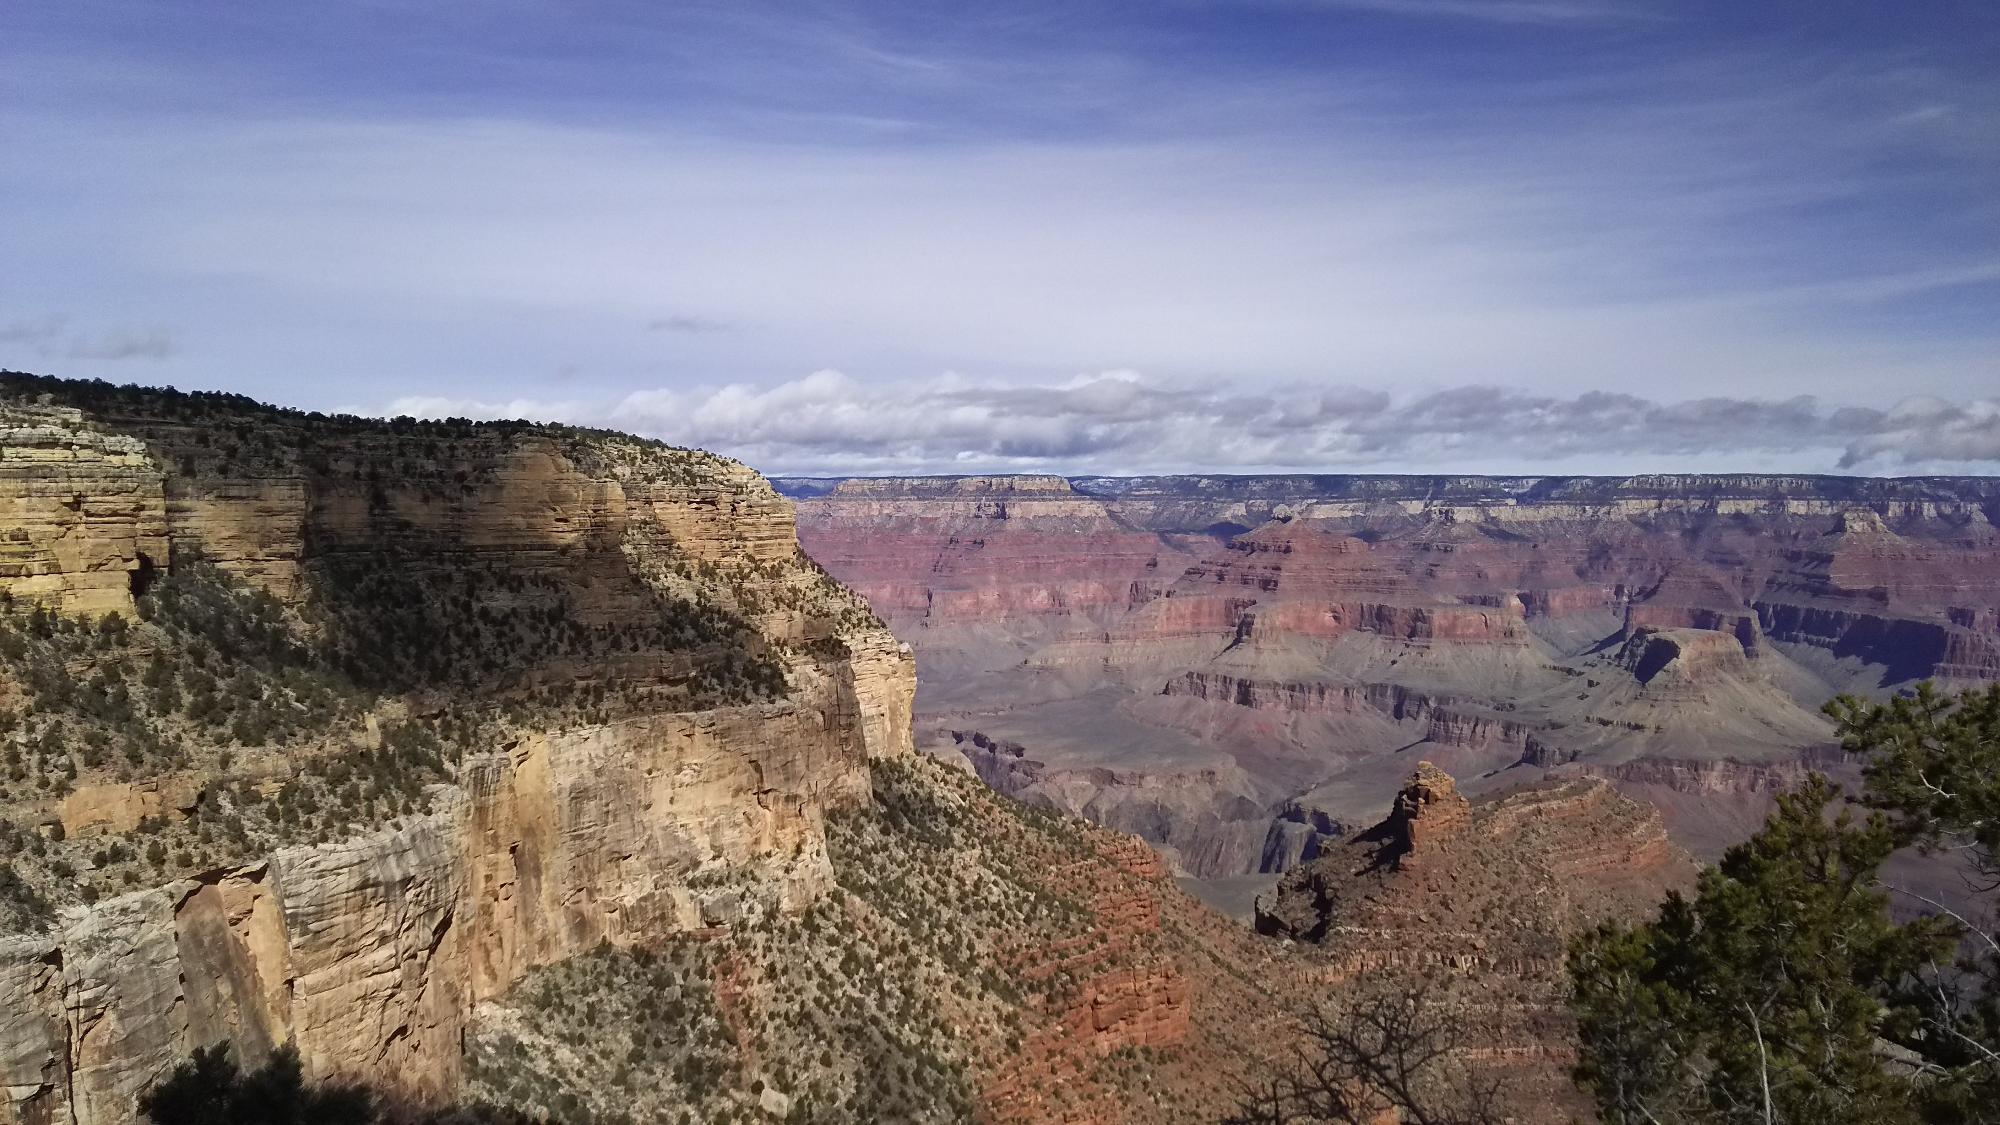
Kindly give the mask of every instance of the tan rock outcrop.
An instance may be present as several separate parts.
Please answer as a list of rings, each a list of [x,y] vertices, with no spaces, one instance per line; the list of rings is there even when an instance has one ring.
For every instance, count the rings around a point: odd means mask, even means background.
[[[817,901],[830,887],[823,816],[867,796],[869,759],[911,754],[912,655],[798,553],[790,504],[750,469],[716,457],[629,440],[538,429],[465,430],[448,443],[368,422],[254,414],[251,439],[230,453],[212,452],[201,427],[160,414],[107,417],[9,400],[0,415],[0,588],[75,612],[131,611],[134,579],[192,549],[294,608],[337,593],[315,585],[327,559],[388,551],[410,568],[489,567],[559,585],[585,622],[625,622],[659,611],[661,597],[709,603],[748,622],[745,645],[779,652],[790,688],[777,701],[703,710],[653,710],[518,733],[457,765],[456,782],[427,792],[428,811],[339,842],[284,847],[255,861],[67,910],[48,933],[0,939],[0,1124],[106,1125],[133,1120],[138,1094],[194,1048],[227,1039],[252,1059],[282,1042],[296,1043],[309,1077],[357,1079],[414,1099],[446,1099],[461,1081],[461,1040],[475,1005],[500,995],[527,971],[602,943],[629,944],[695,929],[742,924]],[[212,779],[173,775],[118,781],[85,777],[57,810],[70,832],[129,831],[143,817],[179,815]],[[605,669],[551,664],[529,667],[527,682],[591,681]],[[632,668],[669,678],[689,656],[638,654]],[[484,707],[478,693],[428,705]]]
[[[141,441],[95,427],[75,409],[24,403],[0,403],[0,588],[16,597],[41,601],[65,613],[95,616],[112,612],[133,613],[131,580],[144,566],[164,565],[167,557],[167,506],[162,475]]]
[[[1470,807],[1465,797],[1458,792],[1454,778],[1428,761],[1421,762],[1397,798],[1388,823],[1400,839],[1399,863],[1407,864],[1417,862],[1425,855],[1440,849],[1442,842],[1450,839],[1463,829],[1470,819]]]
[[[208,780],[197,775],[181,774],[126,782],[101,780],[79,783],[57,803],[57,816],[69,835],[82,835],[97,831],[128,832],[149,816],[179,820],[200,798]]]
[[[1328,987],[1353,988],[1358,982],[1419,981],[1455,992],[1471,1022],[1459,1053],[1461,1066],[1503,1065],[1509,1085],[1535,1109],[1519,1120],[1568,1121],[1584,1115],[1567,1072],[1575,1057],[1574,1027],[1564,1002],[1566,942],[1579,930],[1607,920],[1630,921],[1653,914],[1667,889],[1685,889],[1696,876],[1694,860],[1671,844],[1659,810],[1624,796],[1600,778],[1572,779],[1467,803],[1449,776],[1426,762],[1410,779],[1389,816],[1375,828],[1340,841],[1320,857],[1289,873],[1257,903],[1257,925],[1263,932],[1315,944],[1323,957],[1309,977]]]
[[[466,765],[461,791],[440,791],[434,813],[343,843],[283,849],[268,861],[74,910],[52,936],[0,943],[0,994],[22,1001],[0,1033],[0,1082],[10,1093],[0,1121],[34,1120],[30,1112],[83,1123],[128,1121],[137,1092],[191,1048],[227,1038],[249,1053],[295,1041],[311,1075],[366,1079],[417,1097],[447,1096],[459,1079],[459,1035],[475,1004],[498,995],[527,970],[605,942],[625,944],[798,907],[817,899],[829,886],[820,815],[866,792],[866,755],[898,751],[882,741],[898,721],[877,719],[872,747],[853,706],[808,699],[725,711],[648,717],[532,738]],[[50,966],[59,967],[61,990],[49,985]]]

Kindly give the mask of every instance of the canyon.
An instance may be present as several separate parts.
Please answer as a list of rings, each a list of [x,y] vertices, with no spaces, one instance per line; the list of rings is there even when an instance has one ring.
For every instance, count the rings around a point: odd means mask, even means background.
[[[517,422],[377,420],[289,411],[234,397],[8,375],[0,380],[0,1124],[91,1125],[132,1120],[143,1096],[193,1050],[226,1042],[249,1065],[291,1048],[311,1081],[362,1083],[410,1121],[458,1112],[615,1123],[654,1119],[1113,1123],[1221,1119],[1323,1004],[1372,981],[1413,978],[1483,1012],[1452,1057],[1505,1071],[1526,1121],[1573,1111],[1574,1030],[1558,999],[1563,938],[1599,920],[1640,918],[1807,769],[1848,770],[1815,706],[1829,694],[1991,675],[1996,617],[1988,483],[1686,478],[1633,482],[1245,478],[770,481],[730,459],[609,432]]]
[[[781,478],[774,483],[797,504],[801,545],[832,574],[862,594],[918,657],[917,742],[929,751],[963,757],[1000,790],[1145,837],[1178,873],[1220,886],[1255,875],[1267,882],[1380,818],[1418,757],[1436,760],[1472,795],[1558,772],[1591,774],[1661,807],[1676,842],[1709,857],[1756,825],[1775,788],[1809,768],[1846,771],[1819,706],[1840,692],[1878,698],[1924,678],[1959,687],[2000,677],[2000,479],[1681,475],[1619,478],[1351,476]]]

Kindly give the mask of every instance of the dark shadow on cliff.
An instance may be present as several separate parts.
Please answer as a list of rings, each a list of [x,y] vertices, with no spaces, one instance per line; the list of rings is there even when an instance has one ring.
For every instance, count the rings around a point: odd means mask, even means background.
[[[198,1050],[140,1098],[140,1111],[152,1125],[550,1125],[548,1121],[482,1105],[445,1109],[412,1107],[361,1084],[307,1083],[296,1049],[287,1044],[254,1070],[242,1070],[226,1042]]]

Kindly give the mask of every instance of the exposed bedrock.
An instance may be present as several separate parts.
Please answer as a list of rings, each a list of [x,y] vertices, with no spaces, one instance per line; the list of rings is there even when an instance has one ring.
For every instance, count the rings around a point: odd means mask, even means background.
[[[19,1016],[0,1024],[0,1073],[16,1120],[128,1121],[139,1089],[192,1048],[228,1037],[248,1050],[293,1040],[312,1075],[370,1080],[419,1097],[446,1097],[458,1081],[459,1036],[476,1004],[499,995],[526,971],[606,941],[621,944],[794,908],[817,898],[829,885],[820,826],[824,810],[866,793],[869,742],[850,688],[824,698],[716,712],[648,717],[529,739],[466,765],[460,791],[440,792],[434,813],[340,844],[287,848],[262,861],[75,910],[51,934],[0,939],[0,992]],[[697,878],[724,869],[745,877],[725,883]]]
[[[1887,693],[1925,676],[1964,681],[2000,676],[2000,480],[1671,475],[1612,478],[1293,476],[1035,479],[1016,488],[991,478],[778,483],[800,503],[803,544],[858,586],[893,579],[890,606],[923,605],[921,625],[894,621],[932,680],[938,723],[1009,731],[1039,766],[1034,779],[989,764],[998,786],[1164,840],[1187,871],[1228,856],[1236,871],[1283,869],[1332,846],[1386,807],[1409,756],[1436,753],[1475,791],[1559,768],[1640,769],[1645,762],[1742,764],[1745,771],[1810,760],[1831,738],[1819,705],[1835,692]],[[1102,698],[1172,726],[1174,748],[1149,755],[1129,738],[1111,750],[1091,725],[1007,724],[1006,715],[1058,701]],[[1745,832],[1764,783],[1740,770],[1713,817],[1665,783],[1620,780],[1670,802],[1675,836],[1702,850]],[[1079,580],[1098,584],[1059,610],[1049,591]],[[1242,834],[1238,799],[1260,807],[1263,832]],[[959,563],[979,558],[976,583]]]
[[[1333,637],[1355,631],[1414,643],[1449,642],[1525,644],[1529,637],[1520,603],[1510,598],[1510,605],[1491,607],[1472,605],[1398,605],[1375,603],[1342,603],[1280,602],[1268,608],[1261,606],[1246,611],[1238,631],[1239,640],[1254,641],[1275,635],[1293,637]]]
[[[1001,540],[1018,533],[1039,541],[1030,566],[987,568],[980,579],[994,590],[959,608],[922,600],[932,624],[1008,604],[1010,582],[1030,589],[1093,565],[1104,592],[1084,599],[1102,605],[1124,601],[1130,621],[1106,620],[1100,635],[1113,663],[1200,620],[1199,629],[1228,629],[1247,610],[1256,628],[1316,635],[1358,628],[1406,638],[1512,639],[1516,614],[1533,620],[1625,611],[1632,626],[1732,631],[1753,656],[1762,634],[1796,638],[1881,667],[1891,683],[1927,673],[1967,678],[1994,671],[1993,621],[2000,612],[2000,547],[1989,518],[2000,506],[2000,486],[1986,480],[1667,476],[1624,478],[1293,477],[1081,479],[1034,478],[1014,487],[992,478],[780,483],[801,496],[805,545],[862,588],[899,568],[919,586],[929,582],[909,561],[931,559],[959,530],[967,505],[991,504],[1017,486],[1024,497],[980,539],[980,551],[1004,559]],[[1019,514],[1035,495],[1098,527],[1169,538],[1181,553],[1098,551],[1087,537],[1058,565],[1064,533],[1037,535]],[[915,536],[863,555],[842,547],[874,533]],[[1223,551],[1185,537],[1242,528]],[[1167,610],[1151,603],[1153,590],[1208,603]],[[913,588],[885,592],[890,606],[919,604]],[[930,588],[941,594],[955,585],[949,567]]]
[[[1393,720],[1412,722],[1420,740],[1440,745],[1473,748],[1501,745],[1515,746],[1530,757],[1544,752],[1537,742],[1537,725],[1492,714],[1480,714],[1476,701],[1434,695],[1396,683],[1346,684],[1313,681],[1293,682],[1258,680],[1218,672],[1188,671],[1166,685],[1162,694],[1178,695],[1272,711],[1351,714],[1375,712]]]
[[[2000,634],[1950,623],[1895,616],[1868,608],[1759,601],[1755,606],[1762,631],[1772,639],[1812,646],[1835,655],[1886,665],[1884,679],[1894,681],[1930,677],[1976,681],[2000,678]],[[1977,621],[1979,610],[1960,613],[1961,620]]]
[[[1749,607],[1733,610],[1691,605],[1659,604],[1651,602],[1631,603],[1626,610],[1624,631],[1628,636],[1641,631],[1682,629],[1714,631],[1734,637],[1744,654],[1753,658],[1759,655],[1763,638],[1761,625],[1757,613]]]
[[[903,627],[1034,618],[1086,622],[1142,605],[1179,574],[1190,555],[1166,537],[1124,524],[1100,500],[1076,494],[1061,477],[977,477],[969,478],[918,478],[893,482],[848,479],[800,502],[800,533],[818,562],[865,595],[886,619]]]
[[[1164,855],[1174,873],[1198,876],[1232,875],[1260,870],[1272,824],[1272,812],[1237,771],[1222,768],[1175,771],[1050,767],[1019,744],[967,730],[950,731],[953,746],[970,762],[976,774],[999,792],[1027,803],[1057,809],[1144,839]]]
[[[1728,678],[1746,678],[1754,675],[1744,647],[1734,635],[1697,628],[1663,629],[1641,628],[1628,635],[1617,660],[1652,696],[1678,692],[1694,697],[1707,682]]]
[[[0,405],[0,587],[18,596],[45,601],[70,614],[132,613],[132,584],[146,566],[165,565],[167,558],[167,505],[163,477],[141,440],[92,428],[77,409],[47,406]]]
[[[553,730],[521,725],[508,741],[458,762],[454,782],[425,792],[426,810],[337,842],[285,846],[254,860],[61,911],[52,929],[0,939],[0,1121],[96,1125],[132,1121],[139,1092],[193,1049],[227,1038],[253,1057],[279,1042],[296,1042],[310,1077],[359,1079],[415,1098],[449,1098],[460,1078],[461,1036],[476,1005],[502,994],[527,971],[607,941],[618,945],[797,908],[830,887],[823,826],[826,812],[867,796],[869,758],[910,754],[914,667],[909,651],[798,553],[790,505],[748,468],[706,454],[574,431],[466,427],[450,446],[382,424],[242,408],[251,438],[229,457],[202,440],[230,426],[83,414],[43,403],[7,402],[0,414],[0,508],[13,530],[0,552],[0,590],[80,614],[131,610],[134,583],[192,550],[293,608],[340,596],[327,564],[370,554],[413,568],[469,567],[537,577],[560,587],[570,611],[586,621],[642,620],[676,596],[741,616],[737,644],[768,647],[785,664],[786,694],[772,702],[572,720]],[[203,779],[173,775],[121,781],[85,775],[59,811],[75,827],[121,831],[145,816],[173,817],[198,798]],[[527,665],[527,683],[588,682],[602,670],[552,661]],[[397,706],[488,707],[494,699],[471,690],[442,701],[413,695]],[[511,605],[476,605],[464,612],[507,613]]]
[[[1659,812],[1596,779],[1571,779],[1468,802],[1451,777],[1426,761],[1410,775],[1386,818],[1287,874],[1256,903],[1256,925],[1264,933],[1319,944],[1327,954],[1326,979],[1341,982],[1386,972],[1405,972],[1462,986],[1493,998],[1493,1017],[1474,1032],[1486,1050],[1532,1069],[1546,1066],[1550,1089],[1561,1091],[1575,1045],[1561,1004],[1563,948],[1570,935],[1601,920],[1642,918],[1653,910],[1665,890],[1690,884],[1696,865],[1670,842]]]

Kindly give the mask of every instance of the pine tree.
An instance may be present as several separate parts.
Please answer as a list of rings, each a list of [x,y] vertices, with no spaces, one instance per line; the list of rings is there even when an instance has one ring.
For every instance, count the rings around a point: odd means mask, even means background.
[[[1898,890],[1907,900],[1949,919],[1962,928],[1961,955],[1956,963],[1930,966],[1896,996],[1916,1017],[1897,1041],[1913,1054],[1923,1074],[1915,1089],[1925,1121],[1944,1123],[2000,1121],[2000,936],[1992,919],[1993,893],[2000,888],[2000,684],[1952,698],[1924,683],[1910,695],[1872,706],[1845,697],[1829,703],[1828,712],[1840,722],[1845,749],[1866,756],[1866,802],[1888,815],[1897,843],[1964,859],[1972,868],[1963,902],[1956,906],[1908,889]]]
[[[1903,926],[1890,922],[1876,877],[1898,841],[1888,819],[1877,813],[1859,821],[1848,810],[1828,816],[1841,793],[1816,774],[1795,792],[1783,796],[1763,829],[1702,875],[1693,898],[1670,895],[1657,922],[1633,927],[1607,926],[1578,939],[1571,968],[1583,1053],[1577,1077],[1597,1095],[1607,1122],[1783,1122],[1867,1125],[1919,1121],[1908,1068],[1890,1064],[1882,1036],[1906,1032],[1915,1018],[1907,1007],[1888,1003],[1896,985],[1948,953],[1955,930],[1931,918]]]

